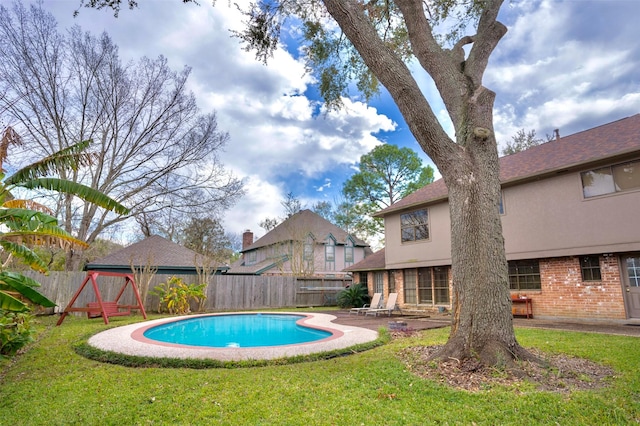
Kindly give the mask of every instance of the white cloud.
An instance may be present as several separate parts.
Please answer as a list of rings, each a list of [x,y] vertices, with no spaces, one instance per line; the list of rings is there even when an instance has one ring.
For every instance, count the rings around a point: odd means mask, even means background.
[[[228,28],[241,29],[243,20],[231,3],[219,2],[214,9],[206,1],[197,6],[173,0],[141,2],[138,10],[123,9],[117,20],[110,12],[82,9],[78,19],[71,18],[78,0],[44,2],[44,7],[55,11],[62,27],[78,24],[95,33],[106,30],[118,45],[124,59],[133,60],[145,55],[153,58],[163,53],[176,71],[187,65],[192,67],[190,86],[204,112],[217,111],[220,128],[229,132],[231,140],[222,157],[225,164],[235,175],[247,180],[247,196],[224,218],[229,230],[237,233],[249,227],[257,233],[262,230],[256,225],[261,219],[282,215],[280,202],[295,182],[307,192],[294,194],[311,205],[314,196],[329,197],[363,154],[384,141],[410,147],[424,156],[402,122],[396,123],[366,103],[346,100],[344,110],[326,113],[319,104],[304,95],[314,79],[304,71],[304,65],[285,51],[278,50],[267,66],[255,60],[254,54],[242,50],[238,39],[231,37]],[[504,3],[500,18],[510,29],[492,56],[483,83],[497,94],[494,112],[494,124],[498,140],[504,144],[520,129],[535,130],[541,138],[558,128],[565,135],[640,112],[640,48],[637,42],[637,17],[640,13],[640,1],[592,1],[521,0]],[[434,84],[416,63],[411,65],[419,83],[448,134],[454,139],[454,130]]]
[[[397,124],[364,103],[344,99],[345,109],[326,112],[317,102],[306,97],[305,92],[313,82],[312,76],[305,73],[304,65],[282,49],[277,50],[266,66],[255,59],[254,53],[243,51],[238,38],[231,37],[229,29],[241,30],[244,19],[233,6],[219,4],[214,8],[204,2],[201,7],[166,1],[157,3],[162,7],[151,6],[151,2],[141,2],[138,10],[122,10],[118,19],[113,19],[109,12],[83,9],[75,23],[82,25],[84,29],[94,31],[105,28],[120,48],[126,60],[147,56],[165,55],[173,69],[178,70],[186,65],[193,68],[189,83],[203,112],[216,111],[220,130],[229,131],[230,141],[221,157],[223,163],[235,176],[245,179],[247,194],[226,216],[224,221],[229,231],[239,233],[247,227],[259,232],[257,224],[262,219],[281,215],[282,209],[280,202],[291,189],[287,184],[292,178],[297,182],[332,176],[334,169],[356,163],[362,155],[382,142],[374,134],[392,131]],[[53,8],[63,25],[68,25],[73,5]],[[326,192],[332,188],[330,181],[322,185],[308,184],[308,193]],[[303,198],[309,194],[297,193],[296,197]]]
[[[498,141],[505,144],[518,129],[535,130],[540,138],[552,134],[554,129],[559,128],[562,136],[640,112],[640,85],[636,71],[640,65],[640,52],[636,45],[637,27],[628,16],[631,10],[640,11],[640,3],[628,2],[615,2],[615,7],[606,2],[563,2],[555,0],[514,2],[510,8],[503,9],[502,18],[510,29],[492,57],[485,79],[485,84],[497,93],[494,121]]]

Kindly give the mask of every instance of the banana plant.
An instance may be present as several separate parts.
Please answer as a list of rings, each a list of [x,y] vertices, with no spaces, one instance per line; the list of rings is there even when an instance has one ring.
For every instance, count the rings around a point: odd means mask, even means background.
[[[31,248],[35,246],[70,245],[86,247],[86,243],[75,238],[59,226],[57,220],[46,206],[32,200],[15,198],[12,191],[19,188],[45,190],[53,191],[62,194],[72,195],[119,214],[128,214],[128,209],[108,196],[92,188],[76,182],[48,176],[62,169],[76,170],[83,165],[90,164],[92,155],[86,151],[92,141],[86,140],[59,151],[25,167],[6,177],[2,166],[6,159],[9,145],[23,143],[14,130],[8,127],[3,133],[0,143],[0,251],[5,259],[4,263],[0,266],[0,310],[16,312],[25,312],[30,310],[28,302],[46,307],[54,307],[54,303],[36,290],[40,285],[37,281],[18,273],[7,271],[6,266],[11,258],[17,258],[32,269],[45,274],[49,273],[47,265]]]

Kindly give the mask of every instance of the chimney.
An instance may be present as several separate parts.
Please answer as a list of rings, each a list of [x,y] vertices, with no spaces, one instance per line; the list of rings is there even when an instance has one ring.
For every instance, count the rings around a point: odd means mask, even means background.
[[[555,137],[556,140],[559,140],[560,138],[559,129],[554,129]]]
[[[253,234],[249,229],[245,230],[242,236],[242,250],[244,250],[253,244]]]

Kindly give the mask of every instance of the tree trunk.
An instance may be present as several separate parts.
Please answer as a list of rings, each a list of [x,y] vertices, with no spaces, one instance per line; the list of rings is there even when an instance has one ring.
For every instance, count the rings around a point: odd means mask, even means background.
[[[448,188],[451,223],[453,314],[451,334],[443,350],[435,357],[463,359],[475,357],[487,365],[510,365],[515,358],[532,358],[517,342],[513,328],[507,266],[499,210],[500,190],[498,153],[493,127],[493,103],[495,94],[482,86],[482,75],[490,53],[507,29],[495,20],[502,1],[498,0],[488,2],[479,22],[478,35],[464,39],[452,50],[442,50],[433,36],[421,2],[406,0],[396,2],[402,12],[415,55],[425,70],[432,76],[453,121],[457,141],[453,143],[443,129],[406,65],[388,50],[356,3],[342,0],[323,0],[328,10],[354,45],[367,65],[389,91],[419,144],[436,164]],[[474,44],[466,59],[462,46],[470,43]]]
[[[74,247],[66,251],[65,268],[66,271],[80,271],[85,266],[81,264],[83,257],[83,249],[78,247]]]
[[[507,266],[499,209],[500,191],[498,155],[490,115],[483,117],[483,126],[477,126],[470,131],[466,147],[456,163],[443,169],[443,176],[448,187],[451,223],[453,316],[450,336],[444,348],[436,357],[443,359],[451,358],[460,359],[476,357],[483,363],[489,365],[511,365],[513,358],[530,359],[529,354],[517,343],[513,328]]]

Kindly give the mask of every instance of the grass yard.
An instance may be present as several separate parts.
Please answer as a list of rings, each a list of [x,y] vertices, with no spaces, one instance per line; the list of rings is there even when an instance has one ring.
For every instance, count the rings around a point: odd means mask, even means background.
[[[433,381],[422,379],[408,372],[397,356],[400,350],[408,346],[441,344],[446,341],[448,329],[424,331],[417,337],[400,338],[365,352],[328,360],[262,367],[193,369],[177,368],[132,368],[92,361],[77,354],[72,347],[106,327],[102,321],[69,316],[60,327],[54,327],[57,317],[40,318],[42,332],[33,346],[14,361],[0,363],[0,425],[373,425],[422,425],[433,424],[494,425],[501,424],[622,425],[640,423],[640,338],[534,329],[517,329],[517,336],[522,346],[538,348],[548,353],[564,353],[587,358],[611,366],[617,372],[608,388],[591,391],[576,391],[563,394],[539,391],[526,384],[507,388],[496,386],[474,393],[450,389]],[[136,319],[121,317],[110,320],[113,325],[124,325]]]

